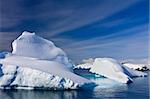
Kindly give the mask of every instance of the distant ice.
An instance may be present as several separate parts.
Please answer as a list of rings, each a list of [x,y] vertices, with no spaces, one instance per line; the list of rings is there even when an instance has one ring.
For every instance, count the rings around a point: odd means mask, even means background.
[[[88,64],[90,63],[88,63],[80,64],[74,68],[81,69],[89,69],[89,72],[93,73],[98,74],[100,75],[108,78],[122,83],[126,83],[134,81],[132,79],[132,77],[138,77],[147,76],[147,74],[143,72],[137,71],[129,68],[121,64],[117,61],[111,58],[96,58],[93,63]]]

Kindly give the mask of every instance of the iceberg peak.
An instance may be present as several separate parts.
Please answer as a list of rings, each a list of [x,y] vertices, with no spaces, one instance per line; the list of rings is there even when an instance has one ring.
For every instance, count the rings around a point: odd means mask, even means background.
[[[70,64],[67,56],[65,52],[61,49],[55,46],[54,43],[39,36],[34,33],[29,33],[31,32],[24,31],[17,39],[13,41],[12,46],[13,50],[12,53],[19,56],[30,57],[43,60],[47,60],[56,61],[60,63],[64,64],[69,67],[71,67],[71,64]]]
[[[35,35],[35,33],[33,32],[24,31],[22,34],[23,35]]]

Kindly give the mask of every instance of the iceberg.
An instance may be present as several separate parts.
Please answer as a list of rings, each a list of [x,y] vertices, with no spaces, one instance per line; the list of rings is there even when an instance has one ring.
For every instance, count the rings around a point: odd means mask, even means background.
[[[4,52],[0,54],[0,88],[5,89],[9,88],[20,89],[55,89],[53,90],[60,89],[77,89],[82,87],[83,85],[88,84],[93,84],[93,82],[87,79],[77,75],[76,74],[72,72],[71,67],[73,66],[71,62],[69,60],[65,52],[61,49],[55,46],[54,43],[43,38],[38,36],[34,33],[27,32],[25,31],[17,39],[13,41],[12,46],[13,50],[12,53],[4,53]]]
[[[132,81],[132,79],[127,75],[123,72],[123,70],[119,64],[114,60],[110,58],[96,58],[91,69],[90,68],[90,72],[98,74],[103,76],[114,80],[122,83],[127,83]]]
[[[128,83],[133,81],[132,78],[134,77],[138,77],[147,76],[147,74],[143,72],[137,71],[129,68],[121,64],[114,59],[110,58],[96,58],[93,63],[93,64],[86,63],[83,65],[82,63],[80,66],[80,64],[76,67],[74,69],[89,69],[89,73],[97,74],[105,77],[116,81],[119,82],[124,83]],[[85,68],[84,67],[85,65]]]

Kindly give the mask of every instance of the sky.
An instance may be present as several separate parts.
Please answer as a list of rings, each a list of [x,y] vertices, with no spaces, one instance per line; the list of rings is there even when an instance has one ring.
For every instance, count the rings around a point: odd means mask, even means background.
[[[67,54],[69,58],[75,62],[79,62],[83,59],[101,57],[111,57],[117,59],[143,59],[148,58],[148,53],[149,23],[149,0],[0,0],[0,51],[10,51],[12,50],[11,46],[11,42],[15,39],[24,31],[35,32],[36,34],[54,42],[57,46],[63,49]]]

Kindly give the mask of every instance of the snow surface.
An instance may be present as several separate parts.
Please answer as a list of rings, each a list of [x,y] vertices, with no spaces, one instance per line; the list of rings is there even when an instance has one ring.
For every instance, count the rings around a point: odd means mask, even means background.
[[[141,70],[144,68],[142,67],[148,67],[144,64],[140,64],[130,63],[125,62],[127,63],[123,63],[123,65],[129,68],[136,70],[138,69]]]
[[[121,66],[117,63],[118,62],[110,58],[96,58],[93,64],[93,65],[90,70],[92,73],[100,74],[101,75],[114,80],[122,83],[127,83],[132,81],[132,80],[129,76],[124,73],[122,68],[121,67]]]
[[[83,64],[80,64],[76,66],[74,66],[74,69],[90,69],[91,67],[92,65],[93,67],[94,59],[92,58],[88,58],[90,59],[83,59],[82,63],[83,61]]]
[[[80,64],[74,67],[74,70],[76,68],[81,69],[79,68],[84,69],[89,69],[94,65],[90,63],[82,63],[84,64]]]
[[[125,83],[127,83],[133,81],[132,78],[133,77],[138,77],[147,76],[147,74],[142,72],[131,69],[121,64],[117,61],[111,58],[96,58],[93,63],[87,63],[76,66],[75,69],[90,69],[89,73],[90,72],[95,73],[108,78],[114,80],[118,82]]]
[[[58,76],[70,79],[75,82],[78,83],[86,83],[90,82],[90,81],[77,75],[73,73],[63,64],[57,63],[59,62],[44,60],[38,60],[34,58],[25,57],[13,55],[11,56],[0,60],[0,63],[6,65],[12,65],[24,67],[27,67],[38,70],[52,74]]]
[[[13,49],[12,53],[1,53],[0,56],[0,84],[1,88],[15,88],[32,89],[37,88],[58,89],[77,89],[83,85],[86,84],[93,84],[91,81],[77,75],[73,73],[71,69],[70,68],[72,65],[69,60],[67,56],[63,50],[55,46],[52,42],[42,38],[38,36],[34,33],[30,33],[25,31],[17,39],[13,41],[12,46]]]

